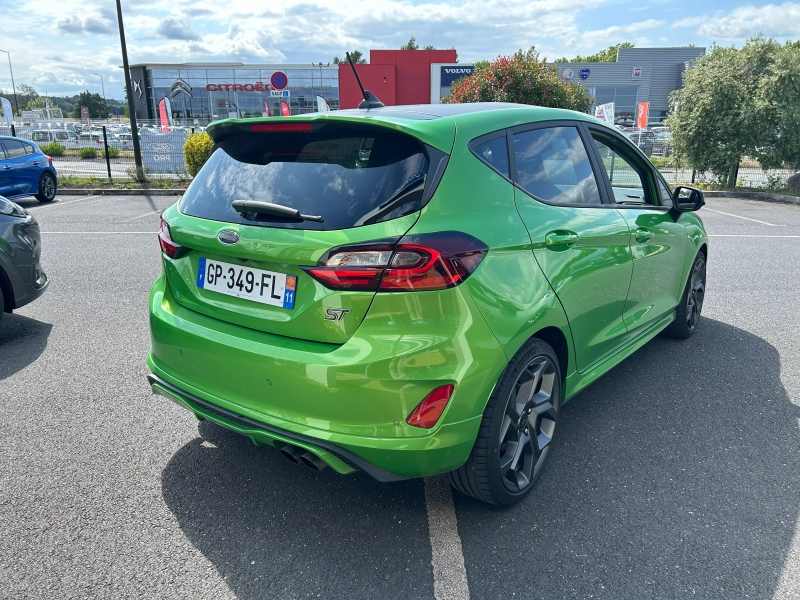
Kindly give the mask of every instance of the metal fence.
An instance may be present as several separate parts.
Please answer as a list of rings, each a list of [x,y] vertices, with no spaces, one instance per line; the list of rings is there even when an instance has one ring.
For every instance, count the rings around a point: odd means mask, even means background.
[[[63,153],[55,152],[50,153],[63,185],[77,178],[95,178],[99,180],[125,182],[136,178],[130,126],[126,122],[100,121],[83,124],[76,120],[64,119],[63,121],[16,125],[14,133],[19,137],[31,140],[47,151],[54,142],[63,147]],[[178,126],[164,128],[155,121],[139,122],[139,137],[145,175],[149,180],[188,180],[183,149],[184,143],[193,132],[205,130],[204,127]],[[664,128],[655,128],[642,131],[631,129],[620,132],[646,154],[671,184],[686,183],[714,184],[719,182],[719,177],[713,173],[703,173],[675,164],[671,134]],[[746,159],[741,162],[736,187],[775,189],[784,188],[793,171],[785,169],[762,170],[754,160]],[[10,126],[1,125],[0,135],[12,135]]]
[[[129,181],[136,178],[132,135],[129,125],[118,123],[94,123],[82,126],[73,122],[66,121],[55,123],[49,123],[50,127],[39,125],[15,125],[13,132],[9,126],[0,126],[0,135],[12,135],[35,142],[43,151],[51,156],[62,184],[80,179],[91,178],[108,181]],[[139,140],[145,176],[149,179],[162,179],[179,180],[188,178],[183,150],[184,143],[190,135],[201,128],[183,127],[162,128],[153,123],[144,122],[139,128]]]

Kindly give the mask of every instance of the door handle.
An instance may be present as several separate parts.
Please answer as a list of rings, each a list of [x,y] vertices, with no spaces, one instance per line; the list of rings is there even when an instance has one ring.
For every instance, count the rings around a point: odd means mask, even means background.
[[[5,170],[9,170],[12,169],[12,166],[8,165],[6,165],[2,168]]]
[[[559,230],[557,231],[551,231],[545,235],[545,246],[550,249],[555,250],[563,250],[571,247],[577,244],[579,240],[578,234],[570,231]]]
[[[650,230],[645,228],[639,227],[634,231],[635,238],[638,242],[643,243],[649,241],[655,234]]]

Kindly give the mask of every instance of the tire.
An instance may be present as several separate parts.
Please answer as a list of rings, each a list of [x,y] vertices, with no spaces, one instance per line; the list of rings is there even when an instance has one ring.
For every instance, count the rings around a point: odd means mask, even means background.
[[[486,406],[475,443],[468,459],[464,465],[448,474],[449,481],[456,490],[484,502],[509,507],[519,502],[530,492],[541,473],[550,451],[562,397],[562,380],[560,366],[554,350],[542,340],[533,337],[517,353],[507,366]]]
[[[52,202],[55,198],[57,187],[57,182],[55,178],[51,173],[46,172],[41,175],[39,182],[38,192],[35,196],[36,199],[41,202]]]
[[[706,280],[706,265],[705,256],[701,251],[696,257],[679,304],[676,309],[675,319],[664,331],[665,335],[677,339],[689,339],[694,333],[699,323],[704,299]]]

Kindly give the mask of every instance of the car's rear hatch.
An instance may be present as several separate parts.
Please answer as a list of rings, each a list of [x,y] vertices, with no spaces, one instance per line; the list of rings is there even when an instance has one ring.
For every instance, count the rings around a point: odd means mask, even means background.
[[[182,247],[176,258],[164,260],[170,290],[179,303],[200,313],[256,330],[302,339],[341,345],[354,334],[366,314],[374,296],[373,291],[332,290],[312,278],[303,268],[316,266],[335,249],[385,239],[388,249],[411,228],[437,180],[433,172],[443,168],[453,140],[452,123],[434,128],[434,135],[406,129],[396,123],[365,123],[364,119],[314,117],[228,121],[209,128],[216,149],[190,186],[177,208],[164,214],[172,240]],[[321,221],[234,208],[233,202],[241,200],[297,209],[305,217],[321,217]]]

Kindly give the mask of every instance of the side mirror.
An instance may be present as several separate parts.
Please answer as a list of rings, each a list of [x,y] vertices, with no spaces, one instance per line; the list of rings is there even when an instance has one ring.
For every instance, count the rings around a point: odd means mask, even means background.
[[[704,196],[701,190],[686,186],[678,186],[674,191],[672,202],[674,210],[681,212],[697,211],[705,204],[704,200]]]

